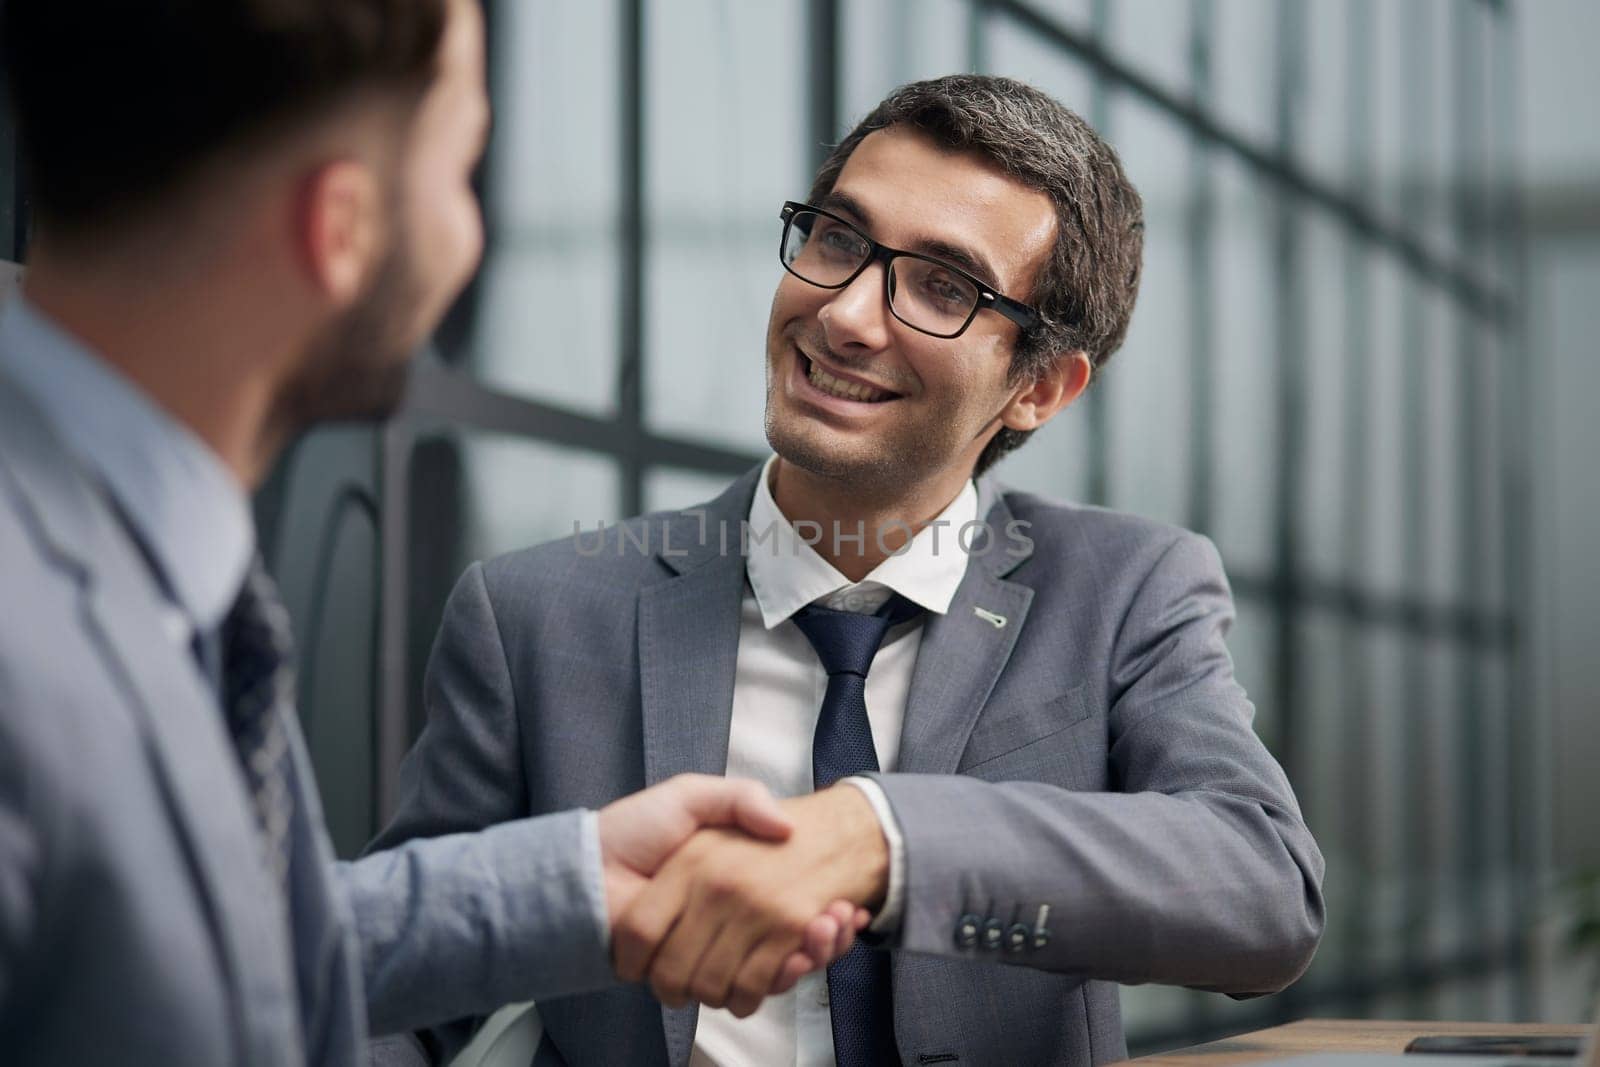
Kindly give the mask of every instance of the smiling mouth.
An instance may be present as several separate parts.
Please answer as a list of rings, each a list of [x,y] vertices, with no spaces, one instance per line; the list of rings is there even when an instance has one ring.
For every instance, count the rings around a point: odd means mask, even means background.
[[[836,398],[866,403],[881,403],[897,398],[898,394],[838,378],[830,374],[814,361],[796,349],[797,354],[802,362],[802,368],[809,383],[820,392]]]

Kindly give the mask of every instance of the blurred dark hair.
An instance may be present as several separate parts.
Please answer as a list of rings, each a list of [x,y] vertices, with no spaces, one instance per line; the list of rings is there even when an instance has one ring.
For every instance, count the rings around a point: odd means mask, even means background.
[[[83,238],[136,217],[180,190],[201,166],[226,151],[287,131],[368,90],[420,95],[433,80],[438,45],[446,22],[446,0],[0,0],[0,55],[15,116],[32,205],[39,224],[64,235]]]
[[[829,194],[853,151],[868,134],[899,125],[922,131],[945,149],[978,154],[1027,186],[1049,195],[1057,217],[1057,242],[1030,295],[1010,294],[1033,304],[1047,321],[1019,338],[1010,370],[1015,383],[1046,369],[1060,354],[1081,349],[1098,371],[1124,340],[1139,284],[1144,223],[1141,198],[1126,177],[1116,154],[1085,121],[1042,91],[1005,77],[962,74],[904,85],[889,95],[836,146],[819,169],[810,194],[813,204]],[[1002,427],[978,459],[974,473],[981,474],[1030,435]]]

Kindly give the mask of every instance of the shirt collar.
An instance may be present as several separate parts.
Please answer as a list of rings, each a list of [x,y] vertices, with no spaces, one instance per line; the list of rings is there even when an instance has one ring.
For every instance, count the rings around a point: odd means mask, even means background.
[[[769,487],[775,456],[762,468],[749,513],[750,536],[746,556],[747,574],[767,629],[772,629],[806,605],[823,599],[845,610],[873,610],[894,592],[937,614],[945,614],[965,574],[969,556],[960,546],[959,531],[977,518],[977,493],[970,480],[934,521],[917,533],[903,551],[884,560],[859,583],[852,583],[802,539],[776,504]],[[843,530],[843,536],[853,536],[854,531]]]
[[[153,559],[177,604],[201,633],[218,627],[235,600],[256,545],[248,497],[218,455],[105,360],[98,357],[19,295],[7,301],[0,313],[0,365],[29,396],[79,462],[103,483]]]

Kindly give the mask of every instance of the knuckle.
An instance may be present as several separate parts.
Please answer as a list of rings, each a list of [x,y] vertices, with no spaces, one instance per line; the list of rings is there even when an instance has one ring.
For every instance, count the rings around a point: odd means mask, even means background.
[[[671,977],[653,974],[651,984],[658,999],[670,1004],[680,1003],[685,999],[686,991],[686,983],[679,977]]]
[[[740,896],[742,890],[741,879],[737,873],[727,869],[716,869],[708,872],[705,876],[706,891],[717,901],[725,903]]]
[[[690,984],[688,991],[694,1000],[711,1007],[721,1007],[725,999],[725,991],[718,983],[711,979],[697,976]]]
[[[770,985],[770,981],[761,983],[754,975],[743,975],[734,985],[730,993],[730,1004],[739,1003],[751,1004],[758,1001],[762,995]]]
[[[775,916],[775,926],[786,936],[792,938],[801,938],[807,935],[812,922],[816,917],[812,912],[802,906],[792,903],[785,903],[779,907]]]

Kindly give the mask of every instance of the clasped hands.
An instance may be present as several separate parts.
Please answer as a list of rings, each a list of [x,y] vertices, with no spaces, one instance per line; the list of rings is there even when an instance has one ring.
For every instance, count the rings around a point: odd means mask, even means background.
[[[658,999],[673,1008],[694,1001],[747,1017],[765,997],[787,991],[805,974],[825,966],[848,951],[887,891],[888,852],[881,827],[866,797],[852,785],[841,784],[807,796],[778,802],[759,782],[683,774],[607,806],[599,814],[601,850],[615,970],[624,981],[648,980]]]

